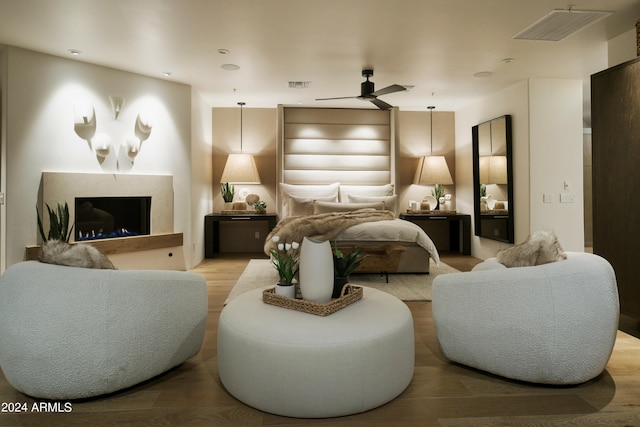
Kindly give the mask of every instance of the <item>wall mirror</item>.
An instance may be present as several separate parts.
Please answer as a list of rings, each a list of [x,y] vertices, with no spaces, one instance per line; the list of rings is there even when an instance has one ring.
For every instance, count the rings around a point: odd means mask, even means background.
[[[514,244],[513,180],[512,163],[512,146],[511,115],[505,115],[472,127],[474,196],[475,235],[486,238]]]

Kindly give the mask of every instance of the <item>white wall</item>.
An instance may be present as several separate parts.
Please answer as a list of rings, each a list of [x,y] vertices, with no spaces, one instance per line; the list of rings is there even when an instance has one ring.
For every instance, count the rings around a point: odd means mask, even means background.
[[[6,214],[1,217],[6,230],[1,237],[6,243],[6,249],[2,254],[2,268],[23,260],[25,247],[37,243],[36,204],[42,171],[104,173],[166,174],[174,176],[174,231],[184,233],[185,248],[191,248],[194,239],[190,225],[196,213],[192,214],[191,90],[189,86],[12,47],[6,47],[5,83],[3,90],[6,140],[2,142],[6,154],[2,159],[2,171],[7,174],[3,185],[6,192]],[[108,133],[117,150],[124,137],[132,133],[137,114],[143,111],[152,115],[153,128],[149,138],[143,144],[139,154],[132,163],[115,154],[100,163],[86,141],[80,138],[74,130],[74,105],[87,103],[95,107],[97,122],[96,133]],[[125,97],[125,104],[117,121],[113,118],[109,95]],[[185,250],[186,266],[192,266],[191,250]],[[198,216],[204,210],[197,199],[195,203]]]
[[[635,28],[634,28],[608,41],[608,68],[622,63],[637,57],[637,33]]]
[[[191,133],[192,137],[191,150],[191,191],[192,207],[190,224],[192,243],[190,247],[185,247],[185,253],[191,252],[191,268],[204,260],[204,216],[213,212],[212,175],[212,151],[213,147],[212,136],[212,120],[211,107],[207,104],[202,96],[193,90],[191,96],[192,106],[192,124]]]
[[[506,89],[491,95],[472,105],[456,112],[456,203],[459,211],[473,215],[473,203],[472,148],[471,126],[505,114],[512,115],[513,139],[515,242],[520,243],[533,231],[544,229],[555,231],[564,249],[574,251],[584,251],[582,124],[582,80],[531,79],[517,83]],[[482,259],[494,256],[497,251],[511,245],[472,236],[472,255]],[[567,191],[576,195],[576,203],[560,203],[560,193],[565,192],[564,185],[565,181],[571,186]],[[552,193],[553,203],[543,203],[543,192]]]
[[[529,232],[529,131],[528,82],[522,81],[483,99],[478,102],[456,112],[455,118],[456,156],[456,204],[458,212],[472,214],[472,254],[476,257],[483,259],[494,256],[497,251],[511,245],[496,241],[478,237],[473,234],[474,225],[473,220],[474,209],[473,202],[473,182],[472,139],[471,128],[475,125],[509,113],[512,117],[512,140],[514,179],[514,201],[509,204],[514,207],[515,221],[515,240],[518,242],[525,239]]]
[[[554,231],[564,249],[571,251],[584,251],[583,137],[582,80],[567,80],[533,79],[529,81],[530,159],[530,231],[545,229]],[[575,194],[575,203],[561,203],[560,198],[561,193]],[[552,203],[543,203],[543,193],[551,193]]]

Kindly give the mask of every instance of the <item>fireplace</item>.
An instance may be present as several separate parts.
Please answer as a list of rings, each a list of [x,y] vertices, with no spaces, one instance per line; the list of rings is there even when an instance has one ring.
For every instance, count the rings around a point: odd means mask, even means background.
[[[79,241],[133,236],[150,234],[151,210],[151,197],[143,197],[128,196],[124,197],[75,197],[75,240]]]

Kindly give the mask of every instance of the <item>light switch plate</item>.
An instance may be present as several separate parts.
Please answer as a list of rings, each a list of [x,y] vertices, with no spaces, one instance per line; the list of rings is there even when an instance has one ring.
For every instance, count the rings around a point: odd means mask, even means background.
[[[543,202],[546,203],[552,203],[553,201],[553,193],[543,193]]]
[[[560,196],[560,202],[563,203],[575,203],[576,201],[576,194],[574,193],[561,193]]]

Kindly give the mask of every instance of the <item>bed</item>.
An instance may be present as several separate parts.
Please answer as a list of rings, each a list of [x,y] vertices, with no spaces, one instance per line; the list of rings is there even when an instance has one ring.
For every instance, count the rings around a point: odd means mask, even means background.
[[[281,207],[280,221],[265,240],[265,254],[273,247],[272,237],[276,235],[286,242],[299,241],[305,236],[321,240],[335,241],[338,247],[348,249],[361,249],[368,253],[370,262],[364,265],[358,272],[406,273],[429,273],[429,257],[439,264],[439,257],[436,247],[426,233],[414,223],[397,218],[397,197],[392,184],[369,186],[342,186],[338,183],[323,185],[299,185],[280,183]],[[393,257],[394,261],[385,263],[385,258]]]
[[[439,256],[434,244],[419,226],[397,218],[398,206],[395,183],[396,175],[396,110],[358,109],[339,109],[283,107],[279,110],[279,135],[277,171],[279,184],[277,189],[276,200],[279,222],[270,235],[287,232],[289,238],[299,239],[301,235],[334,241],[342,248],[361,248],[373,256],[367,258],[375,265],[364,268],[377,268],[393,256],[399,260],[385,272],[428,273],[430,257],[438,264]],[[271,243],[268,237],[265,243],[265,253],[268,253]],[[328,216],[332,222],[315,224],[309,222],[323,222]],[[370,220],[353,219],[368,216]]]

